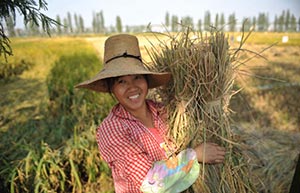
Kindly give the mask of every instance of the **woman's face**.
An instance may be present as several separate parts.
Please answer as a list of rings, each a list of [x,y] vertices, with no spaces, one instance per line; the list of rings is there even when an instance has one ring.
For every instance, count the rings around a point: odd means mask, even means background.
[[[125,109],[133,114],[139,110],[146,107],[145,99],[147,95],[148,91],[148,86],[147,81],[144,75],[125,75],[127,76],[122,76],[117,78],[114,83],[112,87],[112,92],[117,99],[120,103]]]

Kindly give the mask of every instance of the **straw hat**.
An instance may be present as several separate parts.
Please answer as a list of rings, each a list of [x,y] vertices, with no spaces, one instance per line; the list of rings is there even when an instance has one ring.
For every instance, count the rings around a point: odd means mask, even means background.
[[[149,85],[147,86],[150,88],[154,88],[165,84],[169,81],[171,77],[171,73],[164,73],[152,72],[146,69],[142,61],[139,47],[138,40],[135,36],[126,34],[121,34],[119,35],[115,35],[108,38],[105,43],[104,58],[104,67],[96,76],[89,80],[83,82],[75,86],[77,88],[84,88],[100,92],[109,92],[105,79],[115,77],[127,75],[142,74],[147,75]]]

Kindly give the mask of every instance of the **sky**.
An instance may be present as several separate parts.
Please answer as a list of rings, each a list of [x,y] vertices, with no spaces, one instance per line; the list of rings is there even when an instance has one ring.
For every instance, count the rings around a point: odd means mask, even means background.
[[[116,25],[116,16],[120,16],[123,26],[130,25],[146,25],[150,23],[153,25],[165,23],[165,16],[168,11],[170,16],[175,15],[179,18],[187,16],[192,17],[195,23],[201,18],[202,22],[206,11],[210,11],[213,20],[215,15],[218,14],[224,13],[225,19],[227,20],[230,14],[234,13],[238,21],[242,22],[243,18],[248,17],[258,16],[259,13],[268,13],[270,21],[274,20],[275,15],[281,15],[283,10],[290,10],[290,12],[296,16],[297,20],[300,16],[300,0],[45,0],[48,4],[48,11],[43,12],[48,16],[55,19],[58,14],[62,18],[66,17],[68,11],[72,14],[76,13],[84,18],[85,26],[90,28],[92,21],[93,13],[102,11],[104,16],[105,26]],[[19,17],[19,22],[17,19],[17,25],[23,22]]]

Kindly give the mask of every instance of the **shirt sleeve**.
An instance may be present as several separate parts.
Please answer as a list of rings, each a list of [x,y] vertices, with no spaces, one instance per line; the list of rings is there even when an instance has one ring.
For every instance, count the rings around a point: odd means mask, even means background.
[[[101,155],[106,162],[108,162],[114,173],[114,178],[121,178],[129,183],[133,184],[138,187],[140,187],[142,182],[152,165],[153,161],[149,158],[147,154],[140,145],[138,141],[133,140],[129,133],[127,128],[119,122],[111,120],[109,121],[103,121],[97,130],[97,134],[96,136],[98,145]]]
[[[199,176],[200,166],[197,160],[195,151],[192,149],[186,149],[179,153],[176,157],[172,157],[167,160],[163,161],[156,161],[148,172],[143,182],[141,187],[141,191],[145,193],[161,192],[168,193],[181,192],[185,190],[193,184]]]

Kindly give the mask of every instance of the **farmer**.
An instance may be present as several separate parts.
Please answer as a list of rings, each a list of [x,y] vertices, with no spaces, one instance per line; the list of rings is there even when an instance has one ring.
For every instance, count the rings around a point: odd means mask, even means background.
[[[201,144],[193,149],[187,149],[174,156],[175,146],[167,136],[166,112],[161,104],[152,100],[146,99],[147,95],[149,89],[165,85],[171,78],[170,73],[162,73],[152,72],[146,69],[142,61],[137,38],[133,35],[121,34],[109,37],[105,42],[104,61],[104,67],[94,78],[81,83],[76,86],[78,88],[85,88],[99,92],[111,93],[117,99],[118,103],[114,106],[109,114],[97,129],[96,137],[100,152],[103,158],[109,165],[111,169],[116,193],[163,192],[180,192],[192,185],[199,175],[199,162],[215,164],[224,162],[225,149],[213,143]]]

